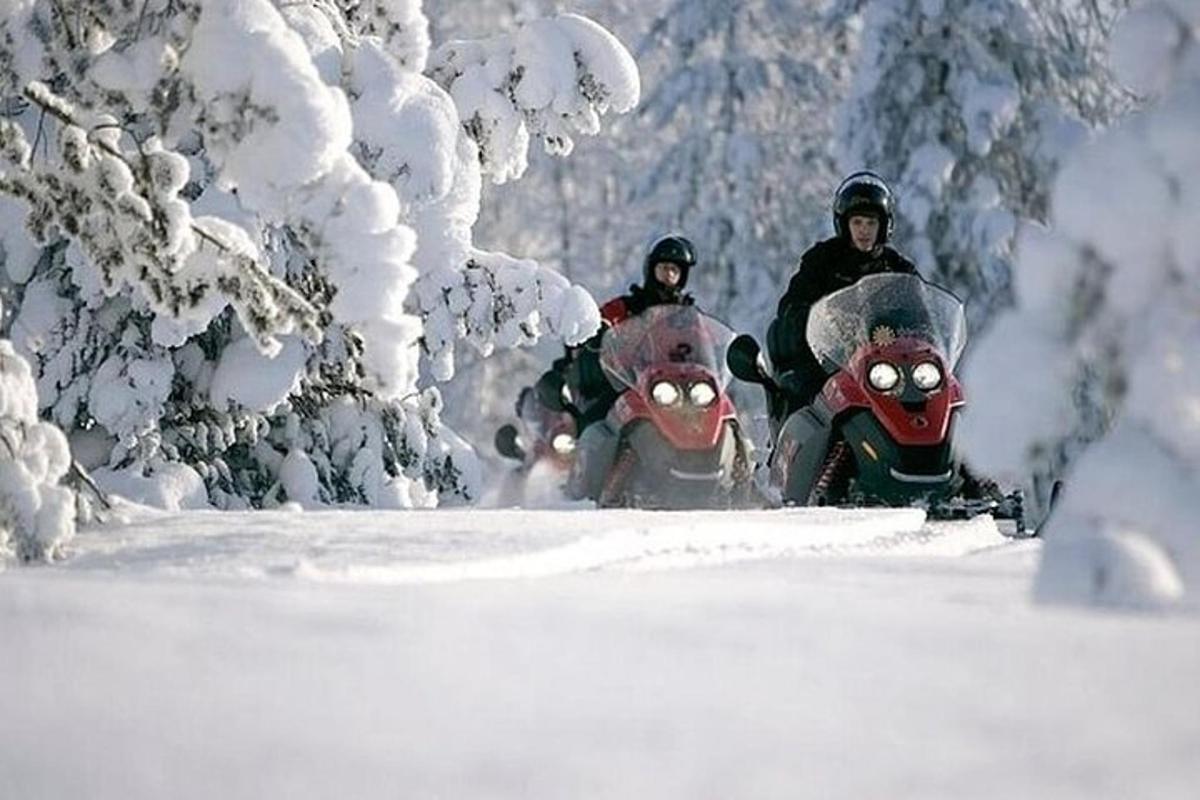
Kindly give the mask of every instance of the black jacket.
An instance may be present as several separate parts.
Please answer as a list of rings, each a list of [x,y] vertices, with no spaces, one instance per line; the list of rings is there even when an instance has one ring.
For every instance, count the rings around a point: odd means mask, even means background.
[[[853,284],[867,275],[890,272],[916,274],[915,265],[891,247],[885,245],[870,252],[860,251],[843,238],[835,237],[815,244],[802,255],[799,267],[779,303],[775,319],[768,330],[767,339],[768,351],[777,376],[783,376],[782,385],[803,395],[815,394],[824,378],[824,372],[809,348],[805,336],[809,311],[816,302],[827,295]],[[789,381],[787,373],[795,373],[797,381]],[[812,397],[802,397],[801,401],[806,404]]]

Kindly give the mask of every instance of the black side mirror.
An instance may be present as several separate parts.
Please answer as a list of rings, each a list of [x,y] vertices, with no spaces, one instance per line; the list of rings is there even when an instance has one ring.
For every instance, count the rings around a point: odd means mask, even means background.
[[[769,385],[773,383],[765,367],[760,346],[754,338],[746,333],[736,337],[728,347],[726,355],[727,364],[734,375],[742,381],[763,385]]]
[[[525,453],[518,441],[518,431],[512,424],[506,424],[497,430],[494,439],[495,448],[502,457],[524,462]]]
[[[547,371],[538,381],[535,388],[539,402],[545,407],[556,412],[568,411],[567,394],[564,380],[562,375],[554,371]]]

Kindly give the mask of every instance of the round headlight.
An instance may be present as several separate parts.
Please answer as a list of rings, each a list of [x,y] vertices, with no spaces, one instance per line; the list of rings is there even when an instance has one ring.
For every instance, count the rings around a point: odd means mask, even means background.
[[[673,405],[679,400],[680,394],[678,388],[673,384],[667,381],[659,381],[652,386],[651,393],[655,402],[661,405],[666,406]]]
[[[879,362],[872,366],[868,373],[868,380],[873,388],[879,391],[884,392],[889,391],[896,387],[900,379],[900,373],[892,364],[884,362]]]
[[[707,382],[698,382],[691,386],[689,392],[689,398],[692,404],[703,407],[711,405],[715,400],[717,395],[712,385]]]
[[[943,379],[942,373],[939,367],[933,362],[926,361],[915,366],[912,371],[912,379],[914,384],[920,389],[926,391],[930,391],[937,388],[941,383]]]
[[[559,454],[564,455],[571,453],[575,450],[576,444],[575,436],[565,433],[559,433],[553,437],[551,444],[553,449]]]

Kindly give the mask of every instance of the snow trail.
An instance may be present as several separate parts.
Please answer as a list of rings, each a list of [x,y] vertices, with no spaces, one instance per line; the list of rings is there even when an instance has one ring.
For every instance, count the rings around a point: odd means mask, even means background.
[[[612,510],[377,512],[360,511],[219,513],[195,512],[169,515],[142,511],[124,527],[91,530],[79,537],[74,556],[56,569],[242,579],[292,578],[306,581],[395,585],[538,578],[599,570],[633,572],[695,568],[757,560],[846,556],[903,556],[956,557],[1009,543],[989,517],[961,523],[928,523],[920,510],[787,509],[749,512],[659,512]]]

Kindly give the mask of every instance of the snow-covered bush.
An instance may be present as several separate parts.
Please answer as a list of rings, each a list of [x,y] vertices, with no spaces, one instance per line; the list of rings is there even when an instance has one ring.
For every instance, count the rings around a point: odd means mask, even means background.
[[[98,475],[126,488],[146,479],[145,498],[173,504],[193,501],[197,484],[222,508],[289,500],[410,506],[478,495],[478,467],[470,447],[440,422],[441,395],[419,381],[422,353],[440,380],[453,374],[453,343],[463,339],[482,351],[531,343],[545,333],[575,341],[591,333],[599,318],[588,294],[538,264],[475,248],[470,231],[479,212],[482,164],[521,162],[529,139],[496,140],[489,130],[528,127],[562,150],[570,132],[595,133],[600,113],[630,108],[637,98],[637,73],[621,45],[586,19],[566,15],[481,43],[454,43],[469,59],[442,58],[433,72],[450,92],[423,74],[431,45],[420,0],[279,3],[262,0],[133,0],[68,8],[52,1],[8,3],[0,20],[0,90],[6,99],[0,130],[0,191],[16,199],[0,206],[5,281],[16,301],[9,334],[33,367],[40,403]],[[457,99],[454,87],[469,76],[474,88]],[[19,207],[25,229],[12,222]]]
[[[876,0],[867,6],[855,83],[838,125],[839,159],[844,171],[871,168],[896,183],[901,198],[896,239],[925,274],[965,296],[972,323],[983,323],[1008,297],[1013,242],[1019,219],[1043,219],[1049,184],[1061,154],[1084,132],[1078,121],[1100,123],[1121,103],[1121,95],[1110,87],[1099,57],[1110,20],[1123,0],[1086,3],[1064,0]]]
[[[1123,81],[1150,98],[1151,107],[1126,119],[1071,155],[1055,183],[1052,199],[1052,230],[1026,228],[1020,239],[1014,277],[1017,309],[1001,316],[968,365],[974,407],[963,432],[972,452],[991,469],[1016,471],[1039,465],[1070,436],[1104,437],[1080,455],[1068,477],[1062,501],[1047,527],[1044,558],[1037,584],[1038,596],[1048,600],[1137,604],[1171,602],[1200,591],[1200,335],[1200,250],[1193,239],[1200,217],[1200,6],[1191,0],[1155,0],[1124,17],[1114,38],[1114,64]]]
[[[53,425],[39,420],[36,391],[29,366],[8,340],[0,339],[0,566],[8,557],[27,561],[47,561],[56,557],[75,533],[75,499],[72,491],[58,484],[68,471],[70,464],[69,448],[62,432]]]

